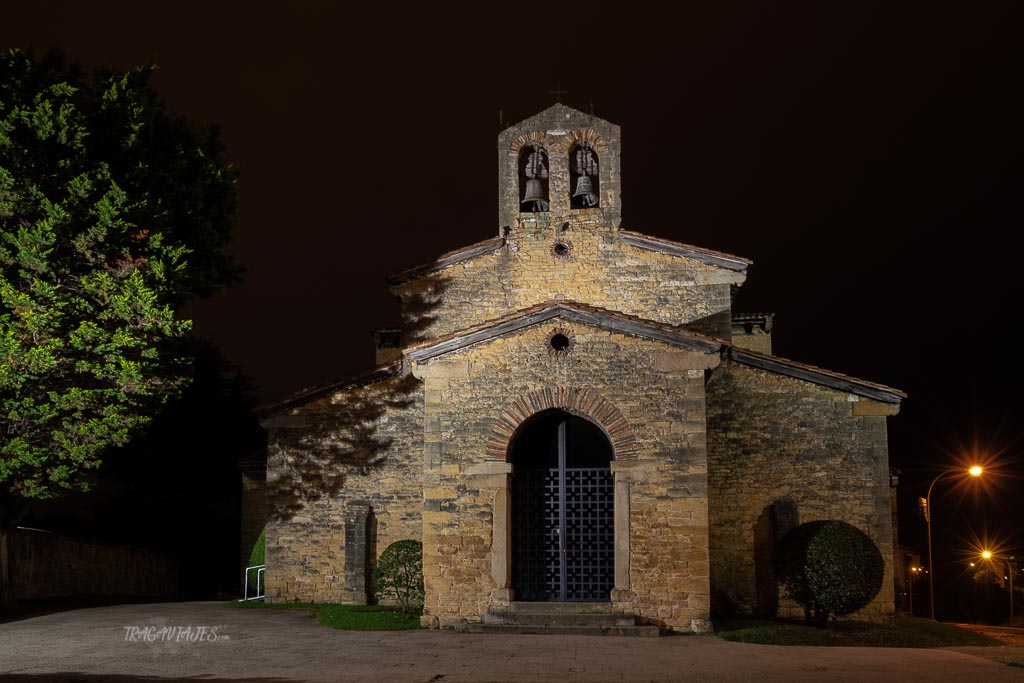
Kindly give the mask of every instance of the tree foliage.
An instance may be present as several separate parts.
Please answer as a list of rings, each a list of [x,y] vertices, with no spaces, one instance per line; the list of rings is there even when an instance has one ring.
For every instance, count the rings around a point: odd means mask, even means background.
[[[812,521],[795,527],[780,539],[773,558],[775,574],[789,597],[804,608],[805,619],[810,625],[827,626],[830,615],[845,616],[866,607],[880,591],[884,576],[884,559],[874,542],[865,534],[854,526],[838,520]]]
[[[248,562],[248,567],[257,567],[265,564],[265,547],[266,527],[261,532],[251,551]],[[244,597],[248,598],[248,592],[250,591],[255,595],[259,595],[263,593],[263,576],[258,569],[247,569],[246,579],[250,588],[247,589],[247,593]]]
[[[181,307],[195,295],[207,295],[237,279],[239,268],[225,251],[236,219],[235,169],[222,158],[223,149],[216,128],[198,126],[170,113],[149,82],[156,67],[147,65],[124,73],[102,68],[87,76],[54,53],[37,60],[17,50],[0,55],[0,432],[0,488],[23,499],[56,497],[70,490],[86,489],[106,447],[124,444],[187,380],[188,356],[180,344],[191,324],[179,316]]]
[[[411,613],[422,608],[425,593],[422,562],[422,543],[415,540],[402,540],[393,543],[386,548],[379,558],[373,572],[373,581],[374,589],[379,597],[394,599],[405,613]]]

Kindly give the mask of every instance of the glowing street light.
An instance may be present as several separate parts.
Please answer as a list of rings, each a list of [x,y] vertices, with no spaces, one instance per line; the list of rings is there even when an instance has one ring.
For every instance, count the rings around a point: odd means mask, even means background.
[[[981,552],[982,559],[989,561],[996,559],[1005,560],[1009,583],[1010,602],[1009,605],[1009,624],[1010,628],[1014,628],[1014,607],[1013,598],[1014,586],[1013,582],[1016,569],[1015,556],[999,556],[986,549]]]
[[[933,479],[928,489],[926,498],[922,499],[922,505],[927,527],[928,553],[929,603],[931,620],[935,621],[934,596],[934,567],[932,549],[931,516],[931,496],[934,486],[940,479],[949,474],[963,474],[963,469],[957,468],[943,471]],[[981,466],[973,465],[966,472],[972,477],[980,477],[984,470]]]
[[[909,607],[910,615],[914,616],[913,605],[913,588],[915,580],[918,578],[923,569],[922,567],[914,566],[909,566],[909,579],[908,583],[909,585],[907,593],[909,600]]]

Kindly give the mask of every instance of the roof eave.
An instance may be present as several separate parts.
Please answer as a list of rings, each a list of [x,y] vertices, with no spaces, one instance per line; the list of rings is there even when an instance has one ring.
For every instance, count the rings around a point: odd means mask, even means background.
[[[731,347],[728,355],[734,360],[745,365],[806,381],[877,401],[897,405],[907,397],[906,393],[893,388],[818,368],[786,359],[737,348]]]
[[[406,353],[413,362],[420,363],[474,344],[497,338],[558,317],[612,331],[655,340],[707,353],[717,352],[722,348],[723,341],[684,330],[649,324],[641,319],[613,317],[597,311],[585,310],[566,303],[553,303],[525,309],[513,317],[446,335],[438,340],[426,341],[407,349]]]
[[[619,233],[621,241],[628,245],[652,251],[696,260],[739,272],[744,272],[752,264],[751,260],[725,253],[700,248],[694,246],[654,237],[637,232],[622,230]]]
[[[441,270],[445,268],[498,250],[505,245],[505,239],[501,237],[495,237],[454,251],[448,252],[427,263],[421,264],[386,278],[388,285],[396,286]]]
[[[402,368],[402,362],[398,361],[391,364],[379,367],[369,372],[354,377],[324,385],[303,390],[279,402],[259,407],[254,411],[261,421],[278,414],[289,408],[297,407],[330,393],[352,389],[368,385],[399,374]]]

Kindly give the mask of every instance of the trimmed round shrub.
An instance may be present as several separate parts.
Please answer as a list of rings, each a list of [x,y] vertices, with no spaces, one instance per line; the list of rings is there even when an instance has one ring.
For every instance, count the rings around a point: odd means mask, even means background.
[[[382,597],[392,599],[398,603],[404,613],[413,613],[422,609],[424,597],[424,584],[422,566],[422,543],[415,540],[400,540],[389,545],[378,559],[373,572],[373,580],[374,590],[378,598]]]
[[[789,597],[804,608],[805,620],[810,624],[825,627],[831,615],[845,616],[864,608],[876,597],[882,586],[884,575],[884,559],[874,542],[864,533],[850,524],[836,520],[823,520],[805,523],[794,528],[780,539],[773,558],[775,574]]]

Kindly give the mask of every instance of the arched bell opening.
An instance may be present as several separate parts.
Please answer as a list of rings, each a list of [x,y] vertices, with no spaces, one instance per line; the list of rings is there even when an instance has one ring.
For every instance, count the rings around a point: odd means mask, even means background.
[[[520,212],[544,212],[549,210],[549,174],[548,157],[546,151],[541,146],[524,146],[520,152],[518,165],[519,175],[519,190]]]
[[[569,157],[570,183],[570,208],[575,209],[593,208],[599,206],[600,188],[599,160],[596,151],[586,143],[581,144],[577,143],[570,148]]]
[[[615,582],[614,484],[610,466],[614,455],[611,442],[601,428],[584,418],[559,409],[550,409],[537,414],[523,423],[510,440],[509,457],[512,467],[511,495],[512,559],[511,586],[518,601],[608,601]]]

